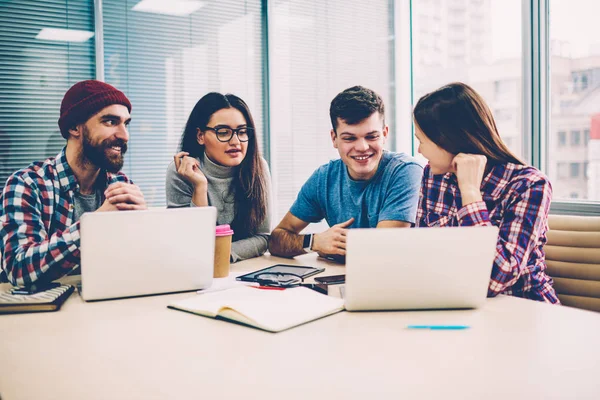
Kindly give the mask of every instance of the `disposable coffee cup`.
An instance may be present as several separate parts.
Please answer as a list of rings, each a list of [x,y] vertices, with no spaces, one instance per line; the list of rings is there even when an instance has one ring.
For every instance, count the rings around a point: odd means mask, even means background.
[[[229,276],[230,264],[230,256],[233,231],[228,224],[216,226],[215,254],[214,255],[214,278],[220,278]]]

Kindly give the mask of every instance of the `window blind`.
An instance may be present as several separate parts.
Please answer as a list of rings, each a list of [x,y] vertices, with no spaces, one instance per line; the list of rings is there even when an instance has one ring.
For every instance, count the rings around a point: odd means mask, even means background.
[[[387,144],[393,143],[395,113],[393,101],[394,89],[393,34],[393,0],[375,0],[368,3],[334,0],[325,2],[316,0],[273,1],[270,16],[270,74],[271,156],[274,184],[276,192],[276,224],[289,209],[303,184],[317,167],[339,156],[333,147],[330,136],[331,124],[329,117],[330,101],[341,91],[355,85],[361,85],[374,90],[383,97],[386,107],[386,121],[391,129]]]
[[[94,32],[93,2],[82,0],[47,0],[43,2],[32,0],[0,1],[0,180],[2,187],[11,173],[28,165],[32,162],[56,155],[67,142],[59,133],[58,121],[62,97],[69,87],[78,81],[93,78],[95,73],[93,37],[81,42],[36,39],[43,28],[53,28]]]
[[[123,171],[141,188],[149,206],[165,206],[165,171],[179,147],[181,135],[190,112],[201,97],[211,91],[236,94],[247,102],[257,125],[258,143],[262,146],[263,118],[263,107],[261,33],[261,0],[247,0],[202,1],[200,8],[186,15],[168,15],[178,7],[177,1],[167,2],[171,10],[145,12],[135,8],[139,0],[103,0],[104,60],[106,81],[124,91],[132,102],[129,149]]]

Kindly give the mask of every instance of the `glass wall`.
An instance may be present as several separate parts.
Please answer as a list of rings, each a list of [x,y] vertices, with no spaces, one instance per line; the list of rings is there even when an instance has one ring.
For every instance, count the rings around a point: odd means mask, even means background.
[[[85,0],[63,0],[45,1],[43,7],[35,0],[25,1],[0,1],[0,184],[2,188],[11,173],[28,165],[34,161],[57,155],[65,144],[57,125],[62,97],[71,85],[81,80],[90,79],[95,76],[93,2]]]
[[[550,0],[550,121],[548,147],[548,170],[554,189],[554,199],[563,200],[575,199],[600,201],[600,39],[595,28],[597,16],[600,12],[600,3],[593,0],[573,0],[569,2],[558,0]]]
[[[189,114],[198,100],[205,94],[211,91],[236,94],[247,102],[257,125],[259,144],[263,141],[263,109],[261,29],[261,0],[228,0],[196,2],[133,0],[103,0],[104,56],[106,81],[125,91],[132,103],[132,121],[130,127],[130,143],[123,171],[141,187],[149,206],[165,206],[165,171],[178,149],[182,133]]]
[[[413,47],[413,79],[415,103],[421,96],[447,83],[458,81],[468,84],[481,94],[491,108],[501,136],[507,145],[519,156],[523,156],[522,109],[522,45],[521,26],[522,4],[521,0],[494,1],[490,0],[420,0],[412,2]]]
[[[187,117],[197,100],[209,91],[232,92],[248,102],[257,124],[259,140],[265,154],[269,150],[275,197],[274,223],[278,222],[293,202],[302,184],[318,166],[338,156],[330,141],[329,103],[336,94],[353,85],[364,85],[382,94],[391,135],[387,148],[394,150],[393,143],[410,143],[411,127],[407,117],[411,107],[401,86],[412,79],[413,102],[426,93],[454,80],[468,83],[483,95],[493,111],[500,133],[511,149],[526,159],[523,128],[523,93],[522,21],[523,0],[420,0],[407,3],[402,0],[348,1],[286,0],[205,0],[201,1],[103,0],[102,26],[94,28],[94,0],[49,0],[42,3],[32,0],[12,1],[0,1],[0,179],[3,183],[11,172],[55,154],[66,144],[57,127],[61,97],[74,82],[96,77],[94,32],[103,32],[104,79],[124,91],[133,103],[130,145],[124,170],[142,189],[150,206],[165,206],[164,173],[177,149]],[[600,41],[595,39],[593,18],[600,7],[594,0],[549,0],[550,69],[548,90],[550,101],[547,173],[554,185],[555,200],[600,200]],[[410,51],[405,51],[403,38],[410,26]],[[265,36],[267,14],[269,38]]]
[[[339,156],[332,144],[330,136],[331,124],[329,116],[330,101],[341,91],[352,86],[361,85],[374,90],[381,95],[387,108],[386,114],[391,136],[387,143],[393,143],[394,127],[394,69],[393,0],[374,0],[367,4],[356,1],[334,0],[325,2],[317,0],[287,0],[271,2],[270,25],[270,71],[271,157],[276,199],[275,219],[277,223],[289,209],[302,185],[317,167]]]

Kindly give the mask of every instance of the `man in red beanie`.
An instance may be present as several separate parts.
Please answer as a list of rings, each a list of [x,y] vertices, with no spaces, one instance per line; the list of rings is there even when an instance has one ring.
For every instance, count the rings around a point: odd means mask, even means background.
[[[0,198],[0,229],[2,262],[0,278],[20,286],[43,285],[66,274],[80,264],[80,242],[79,219],[84,212],[92,212],[147,209],[142,192],[121,171],[129,137],[127,126],[130,121],[131,104],[124,94],[109,84],[94,80],[88,80],[77,83],[69,89],[62,100],[58,125],[68,144],[57,156],[38,162],[16,172],[9,177]]]

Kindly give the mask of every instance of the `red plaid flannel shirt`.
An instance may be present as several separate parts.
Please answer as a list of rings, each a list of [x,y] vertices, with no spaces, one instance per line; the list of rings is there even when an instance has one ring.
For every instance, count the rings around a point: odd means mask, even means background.
[[[455,174],[432,175],[429,164],[425,168],[420,194],[416,225],[423,227],[494,225],[499,227],[499,235],[496,254],[488,290],[488,297],[505,294],[554,303],[560,303],[552,286],[553,281],[546,273],[545,255],[543,246],[546,242],[547,222],[552,194],[552,190],[549,180],[536,168],[508,163],[494,166],[484,178],[481,187],[483,201],[472,203],[463,207],[459,188]]]
[[[66,159],[64,148],[55,158],[50,158],[42,162],[36,162],[24,169],[17,171],[8,178],[0,199],[1,204],[0,211],[0,251],[2,255],[1,275],[14,285],[25,286],[37,281],[48,282],[66,274],[79,265],[80,259],[79,247],[80,243],[79,222],[74,222],[74,193],[79,190],[79,185]],[[114,174],[101,172],[95,184],[105,188],[114,182],[132,182],[122,173]]]

